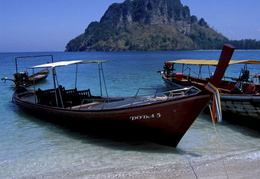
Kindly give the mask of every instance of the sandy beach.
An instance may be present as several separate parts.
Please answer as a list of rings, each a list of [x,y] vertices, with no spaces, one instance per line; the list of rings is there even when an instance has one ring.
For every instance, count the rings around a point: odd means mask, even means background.
[[[171,178],[182,179],[194,179],[198,178],[203,179],[203,178],[208,179],[257,179],[260,174],[260,158],[243,160],[233,158],[225,162],[225,167],[218,164],[221,161],[209,161],[211,162],[203,161],[192,161],[184,160],[177,164],[173,165],[169,164],[161,166],[149,167],[143,167],[146,169],[139,170],[138,166],[134,166],[127,168],[106,168],[95,171],[88,171],[87,169],[82,171],[76,171],[72,168],[68,170],[61,171],[52,173],[47,172],[41,175],[35,176],[31,176],[32,178],[43,179],[55,179],[53,178],[69,179],[73,178],[78,179],[92,178],[99,179],[113,179],[117,178],[124,179],[131,179],[135,178],[142,179],[167,179]]]

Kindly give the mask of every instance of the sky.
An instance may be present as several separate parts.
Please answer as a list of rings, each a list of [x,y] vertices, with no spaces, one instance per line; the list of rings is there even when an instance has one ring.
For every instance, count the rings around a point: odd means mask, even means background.
[[[90,23],[94,21],[100,21],[100,19],[111,4],[116,3],[121,3],[125,0],[0,0],[0,52],[32,52],[55,51],[64,51],[67,43],[72,39],[83,33]],[[190,8],[191,14],[199,18],[204,18],[208,25],[231,40],[252,39],[260,40],[260,14],[259,10],[260,4],[260,0],[181,0],[182,4],[186,5]]]

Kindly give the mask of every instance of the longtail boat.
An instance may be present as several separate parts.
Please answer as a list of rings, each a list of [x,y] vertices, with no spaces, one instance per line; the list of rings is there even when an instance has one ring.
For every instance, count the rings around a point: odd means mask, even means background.
[[[38,58],[36,59],[43,57],[50,57],[51,62],[53,63],[53,56],[51,55],[38,55],[34,56],[23,56],[17,57],[15,58],[15,62],[16,72],[13,74],[14,78],[14,79],[6,77],[0,79],[4,81],[4,82],[9,81],[13,81],[16,87],[21,85],[25,86],[29,86],[42,81],[46,79],[48,76],[50,72],[48,68],[46,68],[42,70],[32,74],[33,75],[29,75],[27,70],[22,72],[19,72],[18,69],[18,59],[26,59]]]
[[[244,116],[259,119],[260,117],[260,93],[259,74],[254,74],[250,76],[250,72],[248,69],[247,65],[253,65],[260,64],[260,61],[254,60],[230,60],[229,65],[244,64],[244,68],[242,68],[238,77],[227,77],[223,78],[217,86],[220,93],[221,107],[224,114],[231,115]],[[175,89],[181,88],[189,86],[195,86],[200,89],[203,89],[210,80],[210,78],[203,78],[201,74],[202,72],[202,66],[216,66],[218,62],[217,60],[200,60],[184,59],[179,60],[167,61],[164,65],[164,71],[162,77],[168,88]],[[186,65],[199,65],[199,72],[196,73],[196,75],[191,75],[191,68]],[[182,64],[183,66],[181,72],[174,72],[174,64]],[[184,73],[185,69],[188,69],[188,74]]]
[[[106,84],[101,86],[105,88],[106,95],[94,96],[89,88],[81,90],[76,88],[72,89],[67,89],[58,83],[56,72],[56,68],[71,65],[86,65],[92,63],[96,63],[98,67],[99,76],[103,79],[99,81],[105,84],[103,68],[103,64],[108,60],[86,60],[64,61],[53,63],[39,65],[31,67],[31,69],[42,68],[50,68],[53,76],[54,89],[30,89],[23,87],[17,89],[14,93],[12,98],[13,102],[17,104],[28,111],[43,115],[50,120],[54,119],[67,120],[72,123],[76,123],[98,121],[99,126],[96,127],[97,132],[103,124],[111,123],[122,123],[139,126],[145,129],[151,130],[156,136],[158,141],[163,144],[176,147],[181,139],[204,108],[215,94],[208,88],[213,87],[219,83],[228,65],[230,59],[234,51],[234,47],[230,45],[224,45],[217,68],[207,87],[203,89],[199,90],[193,87],[160,92],[160,91],[151,92],[146,95],[139,95],[143,89],[139,89],[135,95],[131,97],[109,97],[107,94]]]

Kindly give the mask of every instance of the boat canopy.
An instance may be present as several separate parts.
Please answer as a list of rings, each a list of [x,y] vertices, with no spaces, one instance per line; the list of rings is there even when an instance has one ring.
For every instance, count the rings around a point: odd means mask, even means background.
[[[181,60],[167,61],[166,63],[175,64],[179,64],[196,65],[208,65],[217,66],[218,62],[218,60],[203,60],[187,59],[179,59]],[[254,60],[230,60],[229,65],[234,64],[260,64],[260,61]]]
[[[76,64],[80,64],[95,63],[100,63],[109,62],[109,60],[75,60],[73,61],[62,61],[53,63],[49,63],[35,66],[30,67],[30,69],[41,68],[53,68],[63,66],[71,65]]]

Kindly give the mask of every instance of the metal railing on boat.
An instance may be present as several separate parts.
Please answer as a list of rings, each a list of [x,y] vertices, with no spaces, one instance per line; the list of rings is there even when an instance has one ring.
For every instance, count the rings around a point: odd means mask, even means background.
[[[128,107],[146,105],[144,104],[149,104],[157,102],[185,96],[194,94],[200,91],[199,89],[193,86],[189,87],[178,89],[163,91],[159,91],[162,89],[148,88],[139,88],[136,93],[135,96],[131,97],[121,98],[115,98],[87,99],[83,99],[81,104],[77,106],[72,106],[71,109],[83,110],[90,109],[102,110],[109,109],[123,108]],[[145,94],[139,94],[144,90],[156,90],[156,92],[155,93]]]

